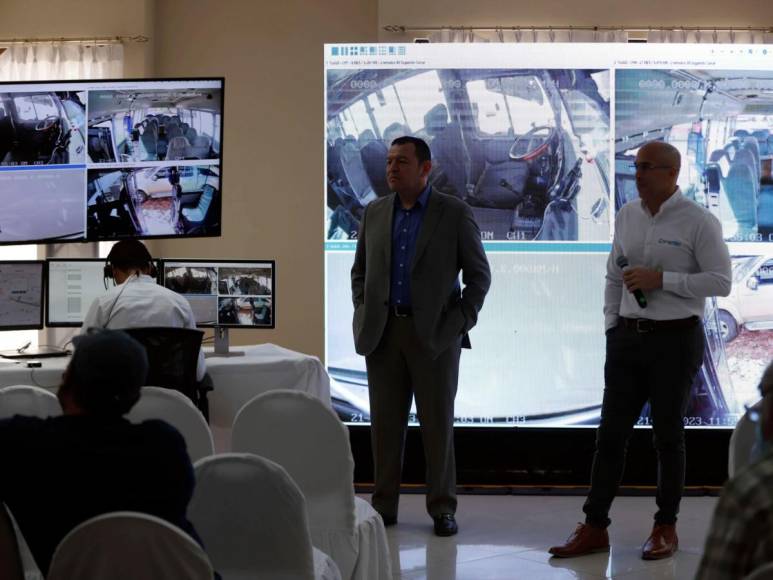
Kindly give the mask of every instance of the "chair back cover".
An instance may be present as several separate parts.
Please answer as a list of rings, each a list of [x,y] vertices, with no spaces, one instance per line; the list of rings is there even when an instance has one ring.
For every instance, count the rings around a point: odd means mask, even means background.
[[[301,492],[283,468],[267,459],[249,454],[226,453],[205,458],[195,463],[196,485],[188,513],[188,517],[201,537],[214,567],[225,580],[247,578],[273,580],[310,580],[314,578],[314,566],[304,498]]]
[[[77,526],[61,541],[53,556],[47,580],[144,580],[167,580],[173,578],[192,580],[211,580],[213,576],[212,568],[207,556],[201,547],[182,530],[162,519],[146,514],[134,512],[115,512],[95,517]]]
[[[16,414],[41,418],[62,415],[62,410],[56,395],[49,391],[40,387],[24,385],[17,385],[0,388],[0,420],[12,417]]]
[[[300,488],[306,500],[310,528],[342,529],[351,532],[355,524],[353,476],[354,465],[347,430],[333,411],[318,399],[305,393],[291,390],[273,390],[254,397],[236,415],[232,435],[232,449],[236,452],[252,453],[270,459],[284,468]]]
[[[126,417],[133,423],[138,423],[151,419],[162,419],[177,429],[185,440],[191,462],[195,462],[200,459],[214,454],[214,446],[212,434],[207,423],[202,414],[187,397],[178,391],[152,386],[142,387],[140,400],[136,403]]]

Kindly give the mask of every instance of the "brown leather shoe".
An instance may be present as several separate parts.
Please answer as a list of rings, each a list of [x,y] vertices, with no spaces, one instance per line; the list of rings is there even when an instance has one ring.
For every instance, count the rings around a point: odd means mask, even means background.
[[[549,547],[549,553],[558,558],[563,558],[574,557],[599,552],[609,551],[609,537],[606,529],[595,527],[589,524],[578,523],[577,527],[567,540],[564,545]]]
[[[678,538],[676,532],[676,528],[674,524],[655,524],[651,534],[645,543],[642,549],[642,558],[645,560],[656,560],[671,557],[678,548]]]

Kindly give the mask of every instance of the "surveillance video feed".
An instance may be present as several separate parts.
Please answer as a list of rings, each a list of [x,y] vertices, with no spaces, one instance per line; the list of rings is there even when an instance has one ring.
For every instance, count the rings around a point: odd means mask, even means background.
[[[274,287],[274,268],[272,262],[175,261],[165,261],[163,269],[163,282],[166,287],[184,296],[190,302],[199,326],[257,327],[274,327],[273,301]]]
[[[124,238],[220,236],[221,230],[221,190],[220,186],[223,119],[223,81],[218,79],[158,79],[145,81],[94,81],[0,82],[0,244],[108,240]]]
[[[87,226],[89,239],[186,235],[216,235],[220,230],[220,183],[218,166],[186,165],[166,165],[162,166],[102,169],[92,169],[88,170],[87,199]]]
[[[327,239],[355,239],[365,206],[373,200],[391,194],[386,179],[386,156],[393,138],[408,135],[424,138],[431,150],[433,164],[429,182],[435,190],[457,197],[469,204],[486,240],[524,241],[607,240],[609,233],[609,157],[610,71],[606,69],[496,69],[481,68],[403,69],[327,69]]]
[[[682,165],[678,183],[683,194],[715,215],[721,223],[734,268],[731,295],[707,299],[702,323],[706,345],[701,369],[695,379],[684,420],[688,427],[733,428],[745,407],[759,400],[758,384],[773,349],[773,51],[754,45],[730,49],[723,45],[487,44],[325,45],[325,101],[326,147],[325,191],[326,355],[334,407],[346,423],[366,423],[370,421],[366,361],[353,350],[350,272],[364,210],[371,201],[393,194],[386,185],[386,154],[393,139],[406,134],[427,141],[433,157],[429,180],[433,191],[459,197],[471,207],[492,269],[492,287],[470,338],[474,348],[462,351],[455,424],[500,427],[597,427],[604,386],[605,347],[603,305],[605,265],[611,247],[615,214],[624,204],[638,199],[633,161],[640,146],[653,139],[670,143],[681,151]],[[638,426],[652,425],[648,407],[643,407]]]
[[[0,262],[0,329],[21,328],[42,328],[42,303],[44,262]]]
[[[199,159],[218,160],[220,156],[219,147],[220,128],[222,121],[222,93],[221,89],[203,88],[154,89],[133,87],[124,89],[90,91],[88,101],[88,153],[91,163],[139,163],[149,161],[168,161],[188,159]]]
[[[677,147],[684,158],[679,184],[683,193],[711,211],[721,221],[725,238],[729,242],[773,242],[773,133],[773,70],[754,70],[643,69],[616,71],[615,178],[618,185],[617,207],[636,196],[633,163],[637,149],[644,141],[658,138]]]
[[[39,166],[81,164],[85,163],[85,91],[19,91],[17,92],[0,92],[0,158],[0,167]]]

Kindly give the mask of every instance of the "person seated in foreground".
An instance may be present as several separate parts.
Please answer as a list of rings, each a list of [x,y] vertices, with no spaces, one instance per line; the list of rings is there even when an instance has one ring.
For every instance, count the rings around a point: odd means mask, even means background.
[[[185,514],[194,488],[194,474],[183,437],[171,426],[157,419],[133,425],[124,416],[137,402],[148,371],[147,355],[142,345],[120,330],[99,330],[74,338],[75,352],[63,376],[58,396],[64,415],[43,419],[19,416],[0,421],[0,502],[4,502],[15,518],[43,575],[47,574],[54,551],[66,534],[79,524],[100,514],[128,510],[157,516],[184,530],[200,543],[200,539]]]
[[[748,417],[757,423],[757,459],[740,471],[726,483],[715,509],[699,567],[695,580],[720,580],[742,579],[762,565],[773,562],[773,361],[764,373],[759,386],[762,397],[762,404],[759,410],[750,408]]]

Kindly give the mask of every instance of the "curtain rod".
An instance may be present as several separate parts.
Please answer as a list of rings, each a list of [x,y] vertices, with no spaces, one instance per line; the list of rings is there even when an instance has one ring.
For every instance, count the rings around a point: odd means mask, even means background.
[[[100,36],[78,37],[47,37],[25,38],[16,38],[0,39],[0,45],[17,44],[52,43],[58,42],[61,43],[82,43],[91,42],[95,44],[120,44],[130,42],[141,43],[145,43],[149,41],[149,37],[142,35],[132,35],[128,36]]]
[[[757,27],[749,26],[745,27],[711,26],[588,26],[559,25],[555,26],[466,26],[417,26],[395,25],[384,25],[383,30],[396,33],[454,30],[465,31],[479,31],[494,32],[507,30],[512,31],[569,31],[573,30],[596,31],[633,31],[638,32],[661,31],[696,31],[719,32],[740,32],[745,31],[754,32],[773,33],[773,27]]]

